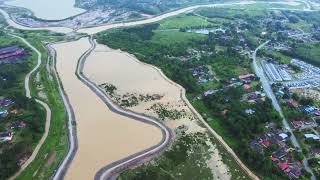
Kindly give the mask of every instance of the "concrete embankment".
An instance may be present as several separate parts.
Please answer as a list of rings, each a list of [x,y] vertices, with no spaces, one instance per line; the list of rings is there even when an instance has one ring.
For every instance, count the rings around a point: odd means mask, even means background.
[[[22,30],[46,30],[54,32],[67,34],[68,33],[72,32],[73,30],[69,28],[63,27],[41,27],[37,28],[33,27],[29,27],[24,25],[19,24],[19,23],[14,21],[7,12],[2,9],[0,9],[0,13],[2,14],[6,21],[8,25],[14,28]]]
[[[114,50],[99,44],[97,50],[88,57],[88,61],[85,65],[84,74],[97,84],[108,83],[115,85],[117,88],[117,93],[127,94],[128,93],[134,93],[138,95],[143,94],[160,94],[165,96],[162,99],[157,101],[156,103],[176,105],[172,108],[179,109],[183,108],[187,112],[193,114],[193,117],[197,118],[196,122],[203,124],[210,134],[211,134],[222,144],[225,149],[232,157],[239,166],[245,172],[253,179],[259,179],[251,170],[247,168],[228,145],[224,142],[223,138],[214,131],[205,121],[189,102],[185,95],[185,89],[181,86],[172,81],[164,75],[162,71],[158,68],[140,61],[133,56],[125,52],[118,50]],[[155,102],[151,102],[149,103],[141,103],[136,107],[130,108],[133,110],[138,112],[149,113],[145,111]],[[197,126],[196,124],[186,123],[191,121],[187,118],[184,122],[184,126],[189,125],[189,128],[194,130]],[[217,168],[214,168],[216,172],[222,171],[224,170]],[[177,123],[178,120],[173,120]],[[173,122],[169,124],[175,124]]]
[[[110,110],[102,99],[98,96],[85,84],[79,80],[75,73],[77,69],[77,63],[82,54],[90,48],[90,44],[88,38],[83,38],[77,41],[63,43],[52,45],[56,52],[56,68],[60,78],[64,90],[68,96],[69,102],[73,109],[76,122],[77,135],[78,139],[78,150],[69,168],[66,173],[65,179],[93,179],[97,171],[104,166],[142,151],[160,143],[163,137],[160,129],[152,125],[132,120],[132,119],[115,113]]]

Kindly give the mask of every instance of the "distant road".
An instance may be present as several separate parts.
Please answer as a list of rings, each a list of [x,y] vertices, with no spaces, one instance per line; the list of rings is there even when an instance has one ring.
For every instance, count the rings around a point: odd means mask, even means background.
[[[266,2],[262,1],[260,2],[248,0],[238,2],[220,3],[206,4],[200,5],[196,5],[192,6],[171,11],[148,19],[140,20],[129,22],[118,23],[112,24],[103,24],[91,27],[85,27],[81,28],[76,32],[82,33],[86,33],[90,35],[98,33],[109,29],[116,28],[126,27],[151,23],[159,21],[169,17],[175,16],[180,14],[192,11],[198,8],[211,7],[221,7],[235,5],[246,5],[259,3],[280,4],[300,3],[304,3],[309,4],[304,1],[286,1],[282,2],[278,1],[274,2]],[[47,30],[55,32],[64,33],[69,33],[74,31],[70,28],[62,27],[34,27],[26,26],[15,21],[11,18],[9,14],[2,9],[0,9],[0,13],[4,16],[8,24],[13,27],[18,29],[29,30]],[[283,8],[277,8],[280,10],[284,10],[307,11],[313,11],[308,7],[303,9]],[[272,9],[277,9],[275,8],[269,8]]]
[[[72,32],[73,30],[69,28],[63,27],[38,27],[40,28],[26,26],[18,23],[18,22],[13,21],[9,14],[0,7],[0,13],[5,19],[8,25],[14,28],[22,30],[46,30],[59,33],[64,33],[64,34]]]
[[[257,47],[254,52],[252,58],[253,56],[253,64],[254,70],[257,76],[259,77],[263,87],[268,97],[272,100],[272,104],[274,108],[278,111],[282,119],[283,126],[288,130],[291,134],[290,138],[293,145],[300,150],[301,150],[301,147],[294,134],[288,122],[284,116],[281,108],[278,101],[273,92],[270,84],[269,81],[264,73],[263,69],[258,65],[256,58],[257,52],[270,42],[271,41],[267,41]],[[303,161],[304,167],[306,170],[312,174],[312,180],[316,180],[316,179],[307,161],[306,157],[304,157]]]
[[[36,157],[39,152],[40,149],[44,143],[48,135],[50,127],[51,119],[51,110],[48,104],[38,99],[34,100],[41,105],[46,111],[46,116],[45,131],[42,137],[33,151],[32,155],[30,156],[26,162],[22,165],[17,173],[13,175],[10,179],[14,179],[20,175],[27,167],[27,166],[31,164]],[[37,71],[41,64],[41,53],[25,39],[16,35],[10,34],[9,35],[11,36],[19,39],[30,48],[37,53],[37,64],[26,76],[24,85],[27,99],[28,98],[32,98],[30,87],[30,78],[33,73]]]
[[[240,2],[226,3],[218,4],[198,5],[180,9],[154,17],[149,19],[131,22],[121,23],[114,24],[102,25],[96,27],[84,28],[77,31],[81,33],[93,34],[113,28],[117,28],[126,27],[145,24],[159,21],[169,17],[192,11],[198,8],[205,7],[222,7],[230,5],[245,5],[258,3],[254,1],[244,1]],[[9,25],[13,27],[18,29],[29,30],[46,30],[63,33],[69,33],[73,31],[69,28],[59,27],[46,27],[36,28],[24,26],[13,21],[8,14],[4,11],[0,9],[0,13],[4,16]],[[99,172],[97,177],[102,178],[107,176],[110,171],[125,165],[136,160],[137,157],[130,157],[130,159],[120,160],[118,164],[113,164],[112,167],[104,168]],[[272,99],[273,104],[283,118],[283,115],[281,109],[275,98],[273,94],[271,88],[266,79],[265,78],[264,86],[266,86],[265,89],[270,89],[269,93],[267,92],[268,96]],[[82,79],[83,82],[89,86],[92,90],[96,92],[98,96],[105,96],[105,94],[101,92],[100,93],[98,88],[90,84],[90,80]],[[68,163],[69,162],[65,161],[64,162],[57,172],[58,176],[54,177],[62,177],[58,175],[63,174]],[[259,68],[256,63],[256,52],[266,44],[260,46],[256,50],[254,54],[254,67],[255,65],[257,70],[262,72],[256,72],[264,76],[263,71],[258,69]],[[37,147],[43,144],[42,140],[46,138],[48,132],[49,126],[47,127],[48,120],[47,119],[46,128],[46,132]],[[40,52],[36,50],[33,46],[29,46],[33,49],[38,53],[38,62],[41,61],[41,56]],[[25,84],[26,88],[27,96],[28,94],[31,98],[29,84]],[[72,125],[69,119],[69,133],[72,134]],[[284,125],[290,129],[288,124],[284,118]],[[72,151],[69,151],[67,157],[72,157]],[[235,158],[241,162],[238,157],[234,154],[232,154]],[[287,2],[269,2],[272,3],[281,3],[285,4]],[[294,137],[293,143],[294,142],[299,145]],[[35,150],[33,154],[37,154],[39,152]],[[247,173],[252,171],[247,168]],[[255,176],[252,172],[251,177]],[[107,100],[108,100],[108,97],[103,97]],[[215,133],[210,127],[207,127],[211,130]],[[221,137],[221,142],[225,143],[222,139]],[[119,108],[114,110],[119,111]],[[73,141],[72,137],[70,141]],[[65,102],[65,98],[63,95],[64,100]],[[286,8],[282,10],[287,10]],[[28,78],[31,76],[29,74]],[[224,145],[227,147],[227,144]],[[37,70],[31,71],[33,72]],[[81,74],[79,77],[81,78]],[[50,119],[49,124],[50,126]]]

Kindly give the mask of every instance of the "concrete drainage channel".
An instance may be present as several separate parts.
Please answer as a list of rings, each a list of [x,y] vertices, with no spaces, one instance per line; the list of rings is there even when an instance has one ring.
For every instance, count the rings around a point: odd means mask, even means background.
[[[127,169],[141,164],[160,154],[162,152],[171,144],[172,140],[172,133],[170,129],[163,124],[159,122],[156,118],[143,114],[134,112],[129,110],[125,110],[116,104],[95,84],[83,75],[83,70],[85,62],[87,58],[96,47],[96,41],[95,43],[91,36],[89,39],[91,46],[79,59],[75,73],[79,80],[91,89],[107,106],[111,111],[120,115],[145,123],[149,124],[156,127],[160,129],[162,133],[162,139],[158,144],[151,147],[142,151],[129,156],[123,159],[116,161],[101,168],[96,174],[94,178],[95,180],[108,179],[116,179],[120,173]],[[74,113],[67,96],[62,87],[60,83],[60,79],[55,66],[54,68],[55,74],[59,82],[59,89],[68,114],[68,125],[70,146],[69,151],[64,160],[55,173],[52,179],[59,180],[64,178],[69,167],[77,151],[78,147],[78,142],[76,134],[76,130],[72,123],[75,119]],[[49,49],[53,58],[56,58],[54,49],[48,45],[48,49]]]
[[[65,108],[66,113],[67,111],[68,120],[67,124],[68,130],[69,149],[68,153],[64,158],[63,162],[60,165],[58,169],[54,174],[52,178],[52,179],[56,180],[60,180],[63,179],[66,173],[68,168],[73,160],[75,155],[78,148],[78,142],[77,138],[76,129],[73,125],[73,121],[75,121],[75,117],[74,112],[67,96],[61,84],[61,82],[58,74],[56,70],[56,54],[55,50],[51,47],[51,43],[46,46],[50,53],[53,63],[53,68],[55,77],[57,81],[59,92],[62,98]]]

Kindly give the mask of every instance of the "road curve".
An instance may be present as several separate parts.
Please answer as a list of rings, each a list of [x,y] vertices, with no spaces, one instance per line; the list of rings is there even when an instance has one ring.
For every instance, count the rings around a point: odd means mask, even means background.
[[[147,159],[162,152],[164,150],[170,145],[172,139],[172,135],[171,130],[155,118],[144,114],[138,113],[128,110],[123,109],[112,101],[112,99],[107,96],[104,91],[86,77],[83,73],[83,69],[85,62],[87,58],[96,47],[96,42],[90,38],[90,43],[92,47],[79,59],[76,75],[78,76],[79,80],[85,84],[101,98],[111,111],[126,117],[149,124],[157,127],[161,129],[163,137],[160,143],[154,146],[143,151],[117,161],[102,168],[97,172],[95,176],[95,180],[110,179],[115,176],[119,173],[131,166],[135,166],[140,163],[142,163]]]
[[[69,33],[73,31],[72,29],[64,27],[38,27],[40,28],[26,26],[22,24],[20,24],[12,19],[8,13],[0,7],[0,14],[2,14],[6,21],[8,25],[17,29],[24,30],[46,30],[55,32],[60,33]]]
[[[51,119],[51,110],[48,104],[38,99],[34,100],[41,105],[46,111],[46,116],[45,131],[42,137],[33,151],[32,155],[28,158],[26,162],[22,165],[17,173],[16,173],[11,177],[8,179],[14,179],[20,175],[35,158],[37,155],[40,149],[44,143],[48,135],[50,127]],[[19,39],[30,48],[37,53],[37,64],[26,76],[24,85],[27,99],[28,98],[32,98],[31,92],[30,89],[30,78],[32,74],[36,71],[37,71],[41,64],[41,53],[25,39],[16,35],[10,34],[9,35],[11,36]]]
[[[163,14],[152,17],[152,18],[140,20],[129,22],[110,24],[104,24],[96,26],[79,28],[77,32],[82,33],[86,33],[90,35],[92,35],[100,32],[103,31],[114,28],[126,27],[151,23],[159,21],[169,17],[192,11],[198,8],[211,7],[221,7],[233,5],[246,5],[250,4],[261,3],[255,1],[249,0],[245,0],[245,1],[225,3],[217,3],[197,5],[187,7],[179,9],[174,10],[170,12],[167,12]],[[0,9],[0,13],[4,16],[8,24],[13,27],[17,29],[28,30],[47,30],[55,32],[64,33],[69,33],[74,31],[70,28],[62,27],[33,27],[20,24],[12,19],[9,14],[2,9]],[[267,2],[270,4],[284,4],[287,2],[280,2],[274,1],[276,2]],[[281,8],[281,10],[291,10],[293,9],[287,8]],[[307,9],[303,9],[300,11],[312,11],[308,9]],[[305,2],[303,1],[292,1],[298,3]]]

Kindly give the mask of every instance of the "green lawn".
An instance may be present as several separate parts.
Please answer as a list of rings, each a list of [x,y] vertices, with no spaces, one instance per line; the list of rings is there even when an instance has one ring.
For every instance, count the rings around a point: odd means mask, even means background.
[[[207,36],[206,35],[191,33],[175,31],[156,31],[154,36],[152,38],[152,42],[167,45],[181,43],[186,43],[190,41],[191,40],[196,40],[203,39]]]
[[[159,29],[176,29],[189,27],[196,26],[206,26],[213,23],[208,22],[205,18],[191,15],[190,16],[182,15],[180,16],[176,16],[165,20],[160,22],[160,26]]]
[[[284,4],[274,4],[261,2],[261,3],[250,4],[246,5],[233,5],[229,7],[236,8],[244,8],[248,11],[249,10],[255,10],[253,11],[268,9],[275,8],[279,8],[296,9],[302,9],[306,6],[303,4],[296,5]]]

